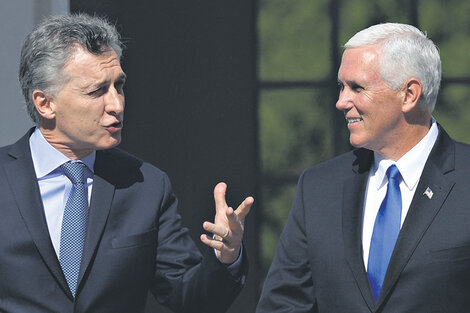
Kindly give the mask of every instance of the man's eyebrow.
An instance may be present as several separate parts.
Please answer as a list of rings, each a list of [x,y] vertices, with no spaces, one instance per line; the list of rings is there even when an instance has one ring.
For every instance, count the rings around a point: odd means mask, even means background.
[[[90,85],[86,86],[86,89],[98,89],[109,84],[111,80],[109,79],[107,79],[102,81],[94,83]],[[124,72],[119,75],[119,76],[115,81],[115,82],[120,83],[125,83],[127,76]]]
[[[125,82],[127,79],[127,75],[123,72],[122,72],[116,81],[123,82]]]
[[[339,84],[343,84],[347,86],[360,86],[362,85],[357,82],[358,81],[352,80],[345,80],[343,81],[338,78],[338,82]]]

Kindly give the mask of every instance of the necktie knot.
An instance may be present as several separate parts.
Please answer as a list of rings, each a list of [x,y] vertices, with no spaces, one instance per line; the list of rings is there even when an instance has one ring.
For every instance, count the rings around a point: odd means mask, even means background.
[[[390,183],[391,179],[392,180],[396,182],[399,182],[401,177],[401,174],[397,167],[393,164],[387,169],[386,174]]]
[[[61,167],[65,174],[70,180],[73,184],[81,184],[85,183],[84,175],[85,171],[85,164],[81,162],[70,162],[70,161],[61,165]]]

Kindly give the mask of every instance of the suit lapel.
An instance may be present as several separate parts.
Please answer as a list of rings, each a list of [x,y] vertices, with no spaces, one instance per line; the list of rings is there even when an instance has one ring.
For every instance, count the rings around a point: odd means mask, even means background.
[[[29,145],[29,138],[34,128],[13,145],[9,153],[12,161],[4,164],[5,172],[23,220],[44,262],[69,298],[73,298],[67,283],[51,241],[45,217],[38,185],[32,161]],[[77,294],[80,290],[80,283],[86,272],[97,249],[107,221],[114,195],[115,187],[107,178],[115,176],[116,165],[112,157],[107,157],[107,153],[103,151],[98,151],[96,156],[94,180],[90,204],[89,222],[79,277],[79,285]]]
[[[454,163],[455,147],[453,142],[441,127],[439,130],[440,135],[426,163],[411,204],[398,238],[397,243],[391,258],[389,266],[378,302],[378,307],[386,299],[396,283],[400,275],[429,226],[445,201],[454,184],[446,178],[445,174],[454,170]],[[433,194],[431,198],[424,192],[429,188]]]
[[[373,152],[361,149],[355,151],[357,158],[353,165],[353,176],[345,180],[343,188],[343,197],[342,222],[344,246],[346,259],[349,265],[363,297],[372,312],[375,306],[364,265],[362,247],[362,233],[363,207],[365,191],[370,167],[373,159]]]
[[[101,238],[104,231],[111,207],[112,201],[114,196],[115,186],[104,178],[112,167],[113,166],[109,164],[115,161],[111,158],[107,159],[104,157],[105,153],[101,151],[97,151],[96,159],[94,169],[94,173],[92,194],[90,203],[89,218],[87,229],[87,235],[85,243],[84,252],[82,258],[81,267],[78,284],[79,286],[77,292],[78,294],[80,287],[80,283],[85,274],[98,247]]]
[[[5,164],[4,167],[8,181],[10,185],[19,210],[25,224],[44,262],[56,279],[63,290],[67,293],[69,297],[72,297],[53,247],[48,230],[36,177],[29,148],[29,139],[31,131],[14,144],[9,152],[10,157],[12,157],[12,161]]]

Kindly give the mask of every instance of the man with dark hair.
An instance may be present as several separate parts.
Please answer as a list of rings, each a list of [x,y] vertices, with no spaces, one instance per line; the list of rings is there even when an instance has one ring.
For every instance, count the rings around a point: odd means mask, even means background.
[[[124,96],[123,87],[127,77],[120,66],[122,46],[116,29],[104,19],[81,14],[47,18],[27,36],[21,54],[19,77],[29,115],[37,125],[15,144],[0,149],[1,220],[0,225],[0,311],[13,313],[58,312],[108,313],[125,312],[143,312],[148,291],[152,292],[158,301],[176,312],[225,312],[239,292],[246,276],[247,261],[241,247],[245,218],[254,200],[248,196],[235,211],[226,205],[225,198],[226,184],[220,183],[214,189],[216,212],[214,223],[205,222],[202,227],[215,236],[202,235],[201,240],[210,247],[203,258],[180,221],[177,211],[177,200],[172,192],[168,177],[157,168],[115,147],[120,143],[123,124]]]
[[[338,74],[340,92],[336,107],[343,112],[350,134],[350,142],[356,149],[306,170],[300,177],[296,195],[287,222],[280,239],[257,309],[257,313],[297,312],[336,313],[376,312],[387,313],[456,313],[467,312],[470,307],[470,205],[470,146],[452,140],[432,116],[441,81],[441,62],[437,46],[422,32],[410,24],[386,23],[372,26],[355,34],[346,44]]]

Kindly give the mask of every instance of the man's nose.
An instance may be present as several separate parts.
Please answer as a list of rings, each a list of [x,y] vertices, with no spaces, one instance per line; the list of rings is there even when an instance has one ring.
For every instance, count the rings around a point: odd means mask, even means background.
[[[351,94],[345,87],[344,89],[340,91],[338,99],[336,103],[336,107],[337,109],[342,111],[349,110],[352,106],[352,101]]]
[[[119,92],[113,87],[111,87],[105,99],[105,110],[109,113],[115,115],[120,115],[123,113],[125,100],[123,94]]]

